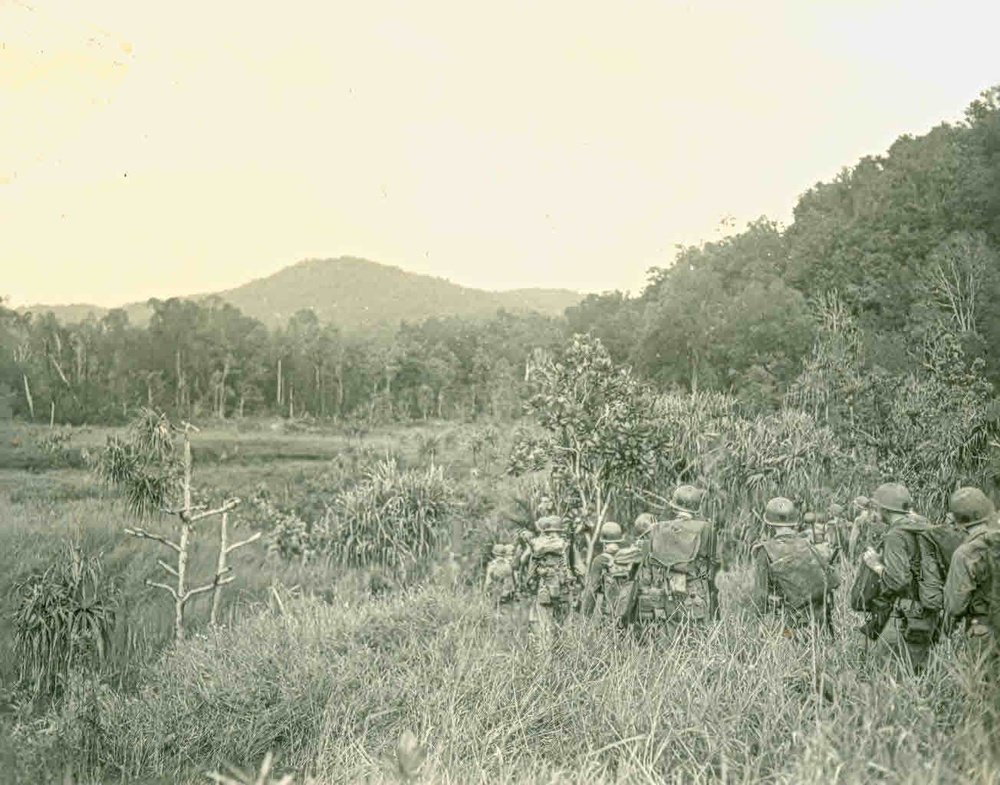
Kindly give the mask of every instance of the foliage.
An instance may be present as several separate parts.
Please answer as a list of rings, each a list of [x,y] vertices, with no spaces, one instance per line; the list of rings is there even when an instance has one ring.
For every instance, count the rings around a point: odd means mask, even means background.
[[[455,510],[455,490],[440,467],[432,466],[424,470],[402,470],[395,460],[388,459],[378,463],[358,485],[338,493],[328,515],[321,525],[322,536],[327,539],[323,547],[343,564],[359,567],[377,566],[400,572],[409,565],[425,559],[444,542],[446,518]]]
[[[18,598],[13,617],[15,649],[20,663],[20,679],[36,696],[58,694],[64,686],[67,675],[75,669],[99,669],[107,660],[121,592],[117,582],[107,577],[101,561],[98,557],[85,558],[74,543],[68,549],[65,557],[44,571],[14,585],[13,592]]]
[[[556,512],[570,519],[576,532],[587,530],[587,558],[589,562],[602,523],[615,496],[624,487],[643,484],[654,475],[663,438],[653,415],[653,395],[625,368],[616,368],[599,339],[577,335],[557,359],[536,369],[531,380],[533,394],[527,404],[546,436],[544,441],[514,447],[513,466],[536,463],[532,456],[543,450],[548,465]]]
[[[105,447],[95,463],[95,473],[106,486],[122,489],[128,511],[137,518],[146,518],[167,507],[171,497],[177,493],[181,486],[183,468],[181,458],[177,455],[171,426],[165,415],[149,409],[143,409],[130,425],[127,438],[109,436]]]
[[[713,630],[685,635],[664,659],[661,644],[640,644],[575,618],[549,658],[526,657],[524,634],[512,619],[495,619],[484,599],[463,590],[434,586],[378,601],[358,600],[330,605],[305,599],[286,602],[283,613],[263,612],[221,635],[189,641],[152,667],[139,694],[117,696],[101,717],[105,769],[132,779],[177,778],[227,762],[250,768],[271,750],[283,768],[307,772],[323,782],[386,781],[384,762],[404,732],[412,729],[426,744],[425,777],[430,781],[499,782],[716,780],[796,782],[826,781],[834,769],[844,781],[867,781],[885,771],[904,781],[965,781],[976,771],[984,783],[996,776],[1000,762],[991,748],[983,712],[991,696],[973,686],[979,672],[947,641],[939,658],[921,679],[903,678],[892,661],[860,658],[849,635],[830,642],[785,638],[776,625],[746,616],[737,601],[751,576],[743,572],[724,576],[722,620]],[[853,620],[839,603],[835,623],[849,626]]]

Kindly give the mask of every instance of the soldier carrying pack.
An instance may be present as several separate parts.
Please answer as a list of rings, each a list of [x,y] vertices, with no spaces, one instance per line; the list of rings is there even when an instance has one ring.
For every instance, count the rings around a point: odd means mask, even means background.
[[[628,610],[628,620],[642,627],[655,623],[664,625],[669,633],[683,621],[704,623],[717,615],[715,576],[718,565],[714,528],[710,522],[700,517],[699,512],[703,491],[691,486],[681,486],[674,492],[671,505],[679,514],[674,520],[656,523],[651,529],[633,571],[634,584]]]
[[[811,624],[821,626],[832,634],[832,591],[840,582],[828,556],[821,553],[810,540],[796,535],[797,512],[793,503],[785,498],[779,497],[769,501],[765,509],[764,521],[775,530],[773,538],[760,541],[753,546],[755,581],[754,599],[759,610],[779,615],[783,618],[786,629],[791,630]]]

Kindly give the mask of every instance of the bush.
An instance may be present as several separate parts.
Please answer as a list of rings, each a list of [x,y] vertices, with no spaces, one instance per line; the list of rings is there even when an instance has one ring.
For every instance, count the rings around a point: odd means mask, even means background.
[[[343,564],[359,567],[378,566],[400,572],[410,565],[426,558],[445,540],[445,520],[455,509],[455,489],[445,477],[442,468],[432,466],[424,470],[401,470],[393,458],[379,463],[362,482],[338,495],[323,525],[329,536],[328,551]]]
[[[65,559],[13,587],[12,592],[19,597],[13,616],[15,650],[19,661],[19,681],[36,696],[60,694],[68,673],[74,670],[96,670],[107,661],[121,593],[118,583],[106,577],[101,561],[95,557],[84,558],[76,545],[71,545]]]

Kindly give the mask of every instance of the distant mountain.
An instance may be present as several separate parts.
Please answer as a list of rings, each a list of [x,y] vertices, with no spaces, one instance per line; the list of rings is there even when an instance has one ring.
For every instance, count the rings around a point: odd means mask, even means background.
[[[567,307],[577,304],[584,295],[564,289],[523,289],[495,292],[459,286],[441,278],[407,272],[399,268],[356,258],[342,257],[337,259],[307,260],[291,265],[268,277],[255,280],[236,288],[211,294],[193,295],[186,299],[202,300],[215,295],[271,327],[283,323],[298,310],[312,308],[321,321],[333,323],[344,329],[353,330],[396,324],[402,321],[419,322],[433,316],[489,316],[501,308],[514,312],[534,311],[549,315],[561,315]],[[38,313],[53,312],[61,322],[79,322],[91,313],[99,319],[110,309],[75,303],[63,306],[39,305],[18,309]],[[150,309],[144,302],[124,306],[132,323],[141,325],[148,321]]]

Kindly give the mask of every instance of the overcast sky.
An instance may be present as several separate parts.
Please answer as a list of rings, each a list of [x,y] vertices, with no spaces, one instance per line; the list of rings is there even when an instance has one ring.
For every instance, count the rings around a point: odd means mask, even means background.
[[[762,214],[787,223],[798,195],[864,155],[883,152],[902,133],[922,134],[943,120],[956,120],[981,90],[1000,80],[996,43],[1000,3],[729,0],[678,2],[474,2],[274,2],[90,0],[0,0],[0,292],[15,304],[85,302],[103,305],[229,288],[306,258],[355,255],[481,288],[563,287],[586,291],[641,289],[649,266],[670,264],[675,244],[717,239],[722,217],[733,216],[737,229]]]

